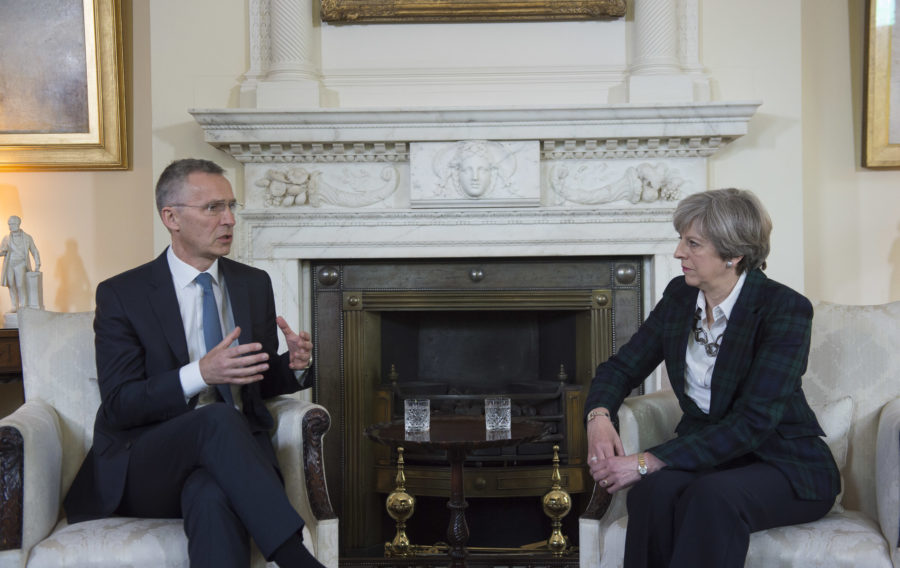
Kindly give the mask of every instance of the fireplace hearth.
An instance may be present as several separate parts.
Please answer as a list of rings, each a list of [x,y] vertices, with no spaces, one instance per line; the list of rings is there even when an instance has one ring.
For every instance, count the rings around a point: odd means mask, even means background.
[[[467,458],[466,494],[474,510],[485,511],[485,519],[515,508],[517,517],[540,533],[547,522],[538,500],[550,487],[552,445],[560,445],[562,486],[574,496],[577,508],[591,485],[584,463],[585,441],[582,419],[583,403],[593,370],[635,331],[641,319],[642,261],[640,257],[566,258],[387,260],[368,260],[312,263],[313,284],[312,299],[318,375],[316,399],[330,410],[334,427],[325,451],[329,486],[342,488],[331,497],[341,520],[342,556],[365,556],[377,552],[392,535],[392,526],[384,510],[384,495],[393,489],[397,455],[362,438],[366,426],[402,417],[402,400],[411,396],[430,398],[434,414],[481,414],[485,396],[502,394],[513,399],[513,414],[544,422],[550,437],[521,447],[481,451]],[[443,537],[430,533],[429,505],[439,509],[449,490],[449,470],[443,455],[405,453],[407,490],[422,501],[422,514],[410,521],[410,531],[430,545]],[[505,534],[486,525],[474,539],[490,546],[520,546],[533,542],[531,533]]]

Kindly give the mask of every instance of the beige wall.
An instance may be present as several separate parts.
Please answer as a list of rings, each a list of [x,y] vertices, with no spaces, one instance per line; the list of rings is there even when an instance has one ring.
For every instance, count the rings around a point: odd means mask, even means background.
[[[228,176],[236,186],[240,187],[240,179],[236,179],[237,162],[203,141],[203,132],[187,110],[194,108],[221,108],[238,106],[239,80],[248,67],[246,7],[244,2],[222,2],[218,0],[153,0],[149,5],[150,40],[153,120],[151,135],[152,165],[155,178],[175,158],[193,157],[213,160],[228,170]],[[162,251],[169,241],[169,236],[158,217],[154,216],[154,250]]]
[[[804,55],[803,80],[803,141],[806,293],[811,297],[841,303],[864,304],[900,300],[900,171],[860,168],[861,154],[864,54],[865,1],[829,2],[805,0],[802,31]]]
[[[801,15],[800,3],[775,0],[748,2],[737,0],[701,1],[701,61],[712,76],[713,100],[757,100],[763,102],[749,124],[749,133],[714,156],[710,163],[709,187],[713,188],[736,187],[753,190],[766,206],[773,220],[772,250],[768,262],[767,275],[797,289],[804,288],[803,255],[803,221],[801,148],[802,144],[801,113],[801,48],[799,30]]]
[[[149,258],[152,254],[151,219],[148,214],[152,205],[152,172],[150,160],[150,133],[152,129],[150,109],[149,41],[147,19],[140,13],[148,11],[144,2],[136,2],[135,24],[128,35],[133,41],[131,74],[134,88],[130,91],[132,168],[126,171],[108,172],[54,172],[0,173],[0,232],[6,233],[6,217],[15,213],[23,218],[22,228],[33,237],[41,257],[44,282],[44,302],[47,309],[62,311],[92,310],[94,290],[98,282]],[[0,311],[7,312],[11,305],[5,289],[0,292]],[[131,22],[131,1],[125,1],[123,7],[124,21]]]
[[[879,303],[900,298],[900,172],[866,170],[859,167],[862,87],[862,45],[864,0],[784,2],[780,0],[701,0],[701,59],[713,77],[713,97],[719,100],[763,100],[763,105],[749,126],[752,132],[714,157],[710,171],[710,187],[737,186],[756,190],[770,208],[776,226],[769,274],[804,291],[812,298],[845,303]],[[34,236],[44,262],[45,302],[49,309],[68,311],[92,308],[93,287],[102,279],[153,257],[168,243],[168,236],[156,219],[151,197],[153,180],[171,159],[190,155],[212,158],[227,168],[239,188],[236,162],[203,142],[203,134],[186,109],[237,107],[239,81],[248,64],[246,4],[213,0],[134,2],[132,124],[133,169],[125,172],[0,173],[0,215],[21,214],[24,229]],[[346,53],[330,53],[327,59],[353,67]],[[347,50],[355,49],[345,27],[340,33]],[[325,35],[323,45],[337,46],[338,35]],[[8,296],[0,291],[0,310],[8,310]]]

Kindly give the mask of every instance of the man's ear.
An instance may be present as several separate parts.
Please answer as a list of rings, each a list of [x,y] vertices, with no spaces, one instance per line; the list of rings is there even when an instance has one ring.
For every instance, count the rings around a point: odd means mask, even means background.
[[[160,216],[163,223],[171,233],[180,229],[180,225],[176,211],[173,207],[164,207],[160,212]]]

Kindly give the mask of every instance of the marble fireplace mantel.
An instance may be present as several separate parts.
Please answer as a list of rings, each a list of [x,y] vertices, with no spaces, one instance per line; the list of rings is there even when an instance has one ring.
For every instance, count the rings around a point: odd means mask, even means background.
[[[191,113],[204,130],[206,141],[244,163],[322,161],[332,151],[336,157],[352,149],[355,143],[392,146],[416,141],[497,140],[539,140],[543,142],[603,141],[603,158],[655,156],[660,157],[707,157],[723,145],[745,134],[749,120],[761,103],[757,101],[637,105],[625,103],[586,107],[401,109],[317,109],[311,110],[233,109],[192,109]],[[309,149],[315,149],[321,156],[314,156]]]
[[[663,284],[676,270],[670,261],[674,236],[670,219],[677,197],[707,189],[707,159],[723,146],[745,134],[759,102],[721,102],[715,103],[599,105],[592,107],[437,109],[337,109],[301,110],[218,109],[190,111],[204,130],[206,141],[243,163],[244,187],[236,189],[246,205],[241,217],[244,226],[236,254],[249,263],[287,269],[286,262],[328,258],[511,256],[642,254],[656,261],[655,280]],[[512,178],[516,185],[534,182],[537,192],[530,201],[455,200],[442,207],[440,200],[415,203],[410,189],[416,178],[416,153],[433,144],[453,145],[466,140],[533,143],[540,157],[533,179]],[[653,197],[635,196],[624,186],[651,188]],[[290,203],[281,198],[293,194],[297,197]]]
[[[669,279],[681,271],[672,256],[676,236],[670,219],[678,198],[707,189],[708,159],[724,146],[745,134],[759,102],[600,105],[587,107],[415,109],[334,109],[306,110],[218,109],[191,111],[209,143],[243,164],[243,186],[235,189],[244,203],[234,254],[242,260],[270,271],[281,313],[297,314],[300,325],[308,324],[309,260],[335,259],[446,258],[635,255],[645,258],[646,308],[655,303]],[[491,164],[488,186],[472,189],[461,182],[462,165],[451,157],[473,147]]]

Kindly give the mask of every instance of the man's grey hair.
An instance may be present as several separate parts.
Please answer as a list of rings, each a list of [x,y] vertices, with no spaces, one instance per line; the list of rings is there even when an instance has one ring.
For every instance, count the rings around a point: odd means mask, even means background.
[[[720,257],[725,260],[743,256],[736,268],[737,274],[766,268],[766,259],[770,251],[770,236],[772,224],[769,214],[756,196],[751,191],[728,188],[695,193],[683,199],[678,205],[674,214],[673,223],[677,233],[682,234],[692,227],[712,243]]]
[[[220,175],[224,175],[224,169],[214,162],[205,159],[187,158],[174,161],[166,167],[160,176],[156,186],[155,195],[157,209],[160,213],[162,208],[173,204],[177,202],[188,176],[193,173],[198,172]]]

